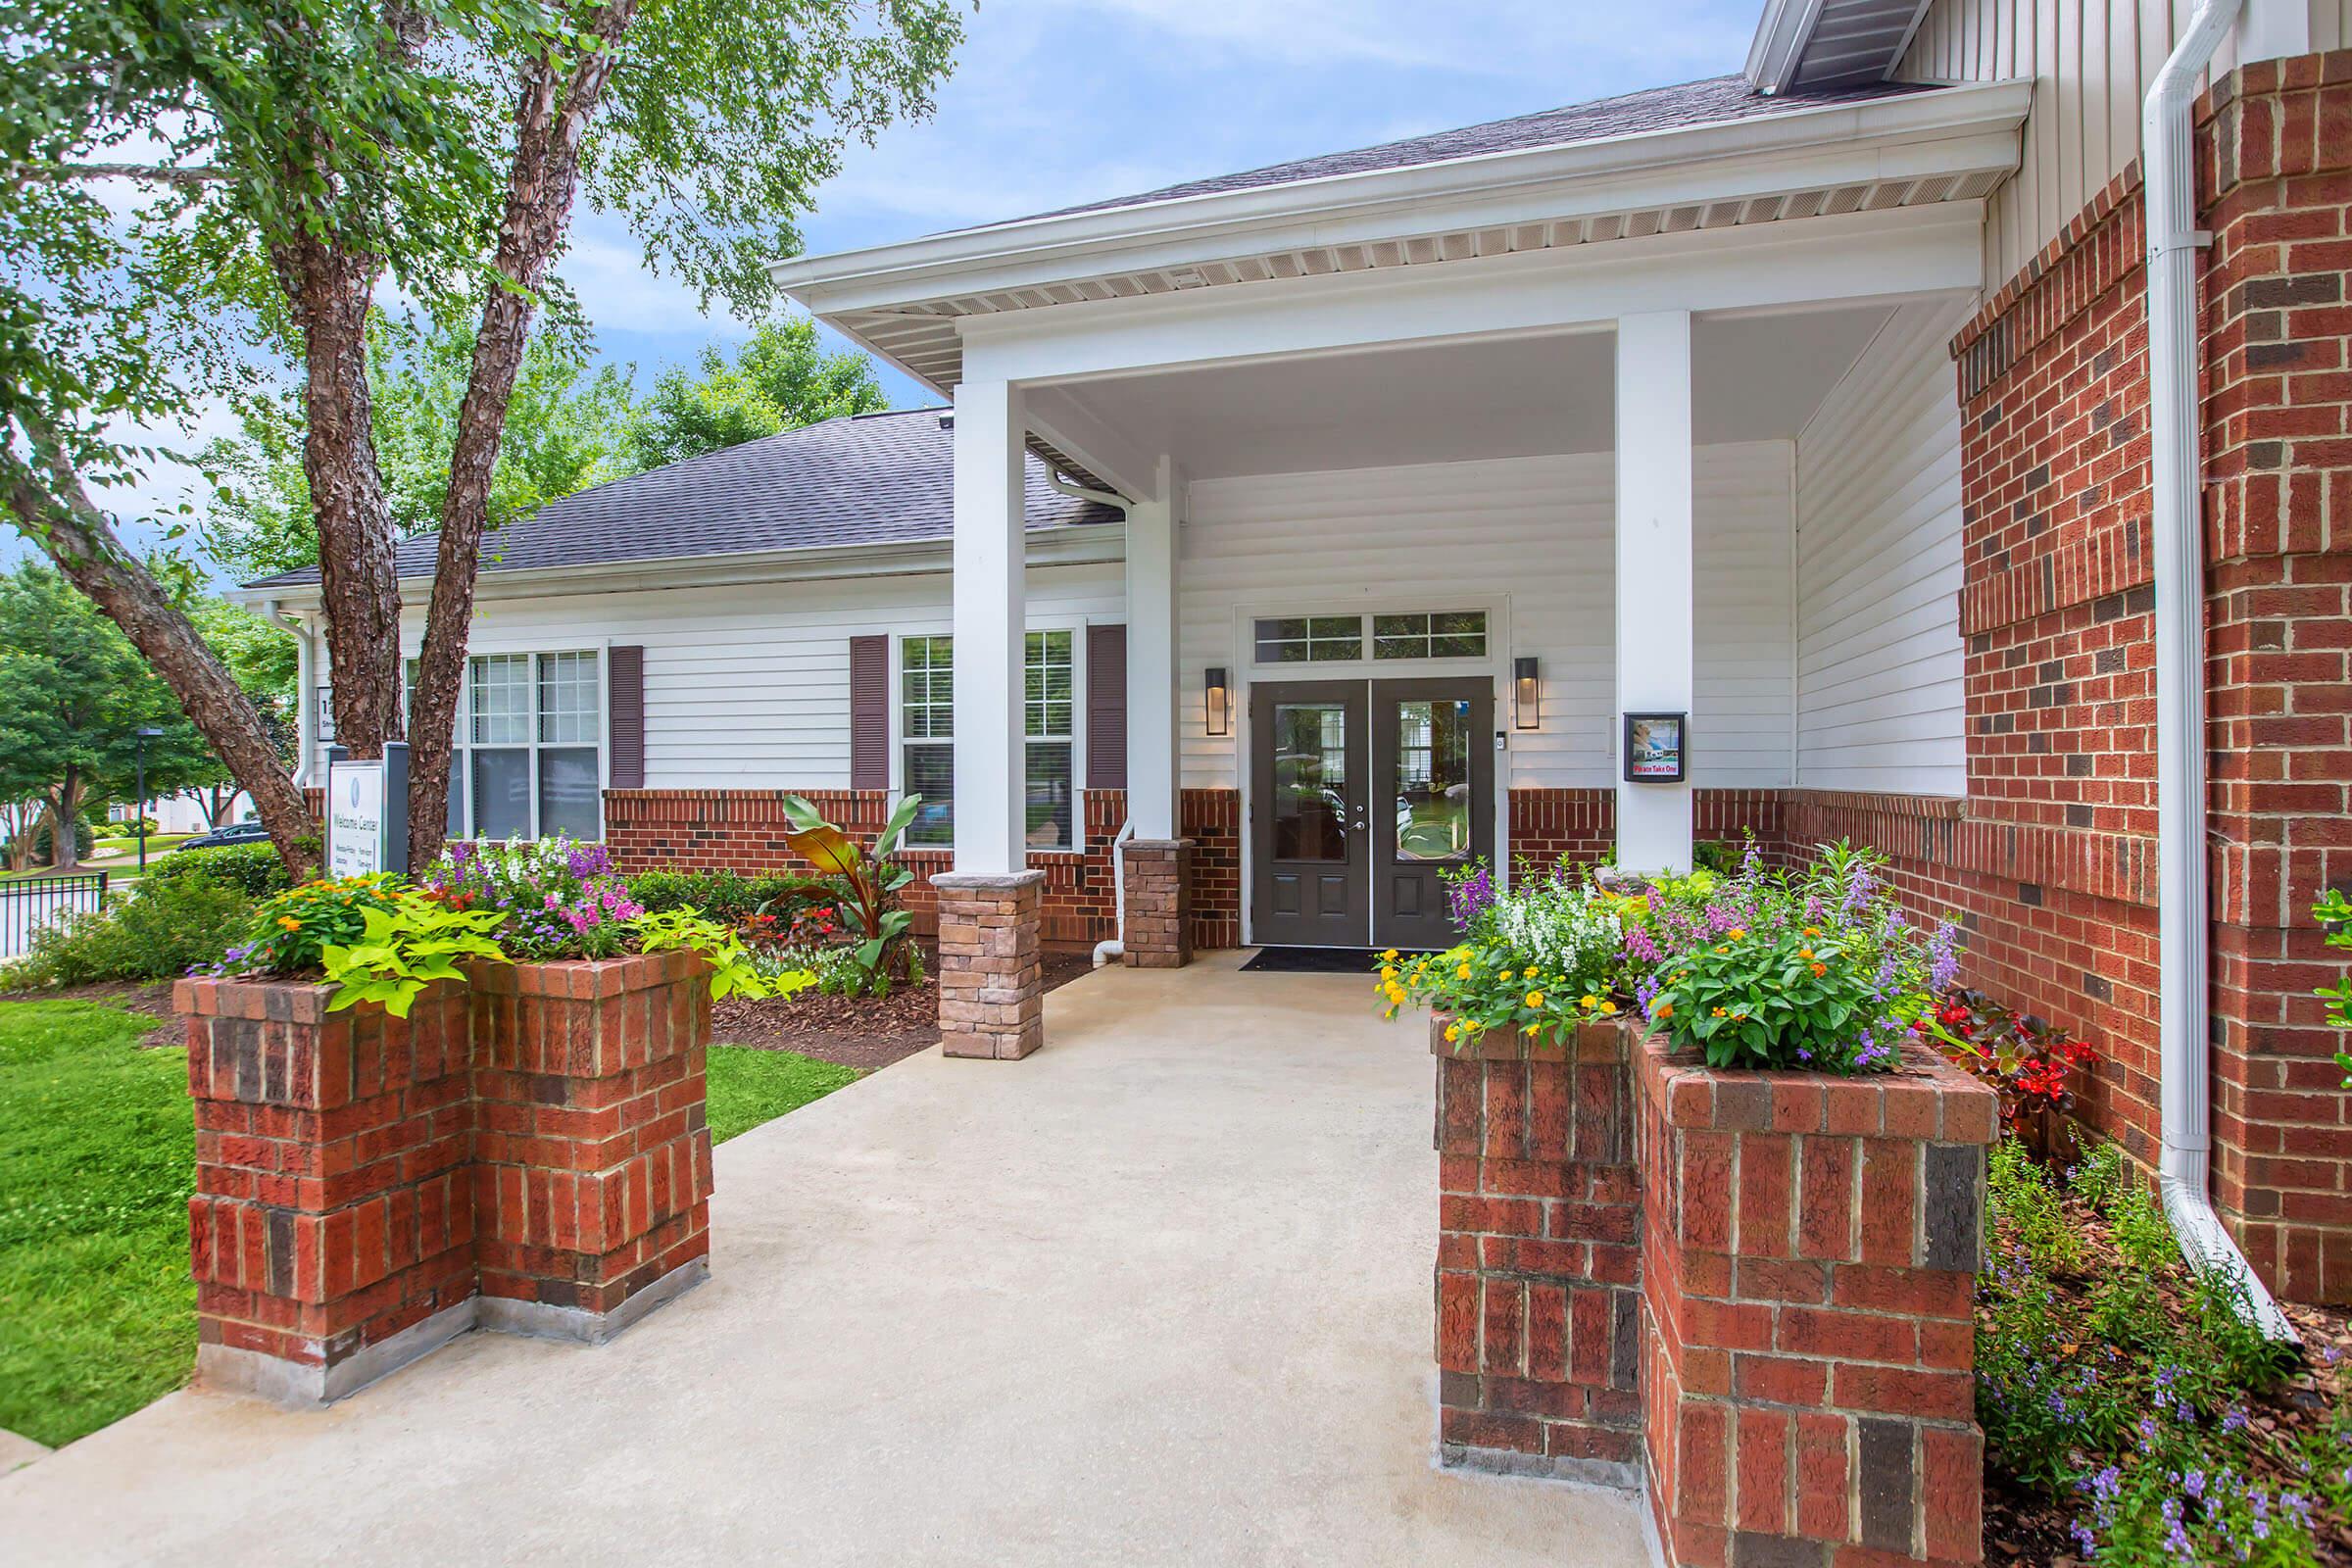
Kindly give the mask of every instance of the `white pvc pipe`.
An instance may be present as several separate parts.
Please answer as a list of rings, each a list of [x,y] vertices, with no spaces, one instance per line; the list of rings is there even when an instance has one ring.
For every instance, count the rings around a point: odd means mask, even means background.
[[[1125,893],[1123,868],[1125,843],[1136,834],[1132,818],[1123,822],[1113,842],[1112,851],[1114,885],[1114,937],[1099,943],[1093,951],[1093,965],[1098,968],[1124,955]]]
[[[2197,247],[2208,238],[2195,232],[2190,115],[2197,84],[2241,9],[2243,0],[2204,0],[2145,96],[2142,124],[2147,260],[2157,702],[2160,969],[2161,1128],[2160,1183],[2165,1210],[2185,1254],[2199,1271],[2237,1280],[2251,1320],[2273,1339],[2293,1340],[2295,1334],[2213,1209],[2210,1194],[2211,1144],[2204,652],[2204,583],[2196,316]]]

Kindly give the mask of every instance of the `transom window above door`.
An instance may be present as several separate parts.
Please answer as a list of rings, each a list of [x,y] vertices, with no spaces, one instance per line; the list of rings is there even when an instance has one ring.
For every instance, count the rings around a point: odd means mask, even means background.
[[[1259,665],[1361,662],[1369,646],[1372,661],[1485,658],[1489,648],[1486,611],[1451,611],[1405,613],[1369,613],[1258,618],[1253,623],[1254,657]]]

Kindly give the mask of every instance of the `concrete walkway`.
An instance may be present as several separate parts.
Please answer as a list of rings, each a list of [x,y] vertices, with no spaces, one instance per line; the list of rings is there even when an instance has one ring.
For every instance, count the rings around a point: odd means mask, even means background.
[[[1380,1024],[1355,977],[1243,975],[1227,954],[1179,972],[1102,971],[1051,994],[1046,1050],[1019,1064],[912,1058],[720,1149],[712,1281],[602,1348],[476,1334],[329,1410],[299,1415],[201,1392],[177,1395],[0,1480],[0,1557],[22,1563],[489,1563],[1255,1564],[1634,1568],[1648,1562],[1637,1503],[1611,1493],[1435,1470],[1430,1284],[1436,1222],[1430,1060],[1421,1029]]]

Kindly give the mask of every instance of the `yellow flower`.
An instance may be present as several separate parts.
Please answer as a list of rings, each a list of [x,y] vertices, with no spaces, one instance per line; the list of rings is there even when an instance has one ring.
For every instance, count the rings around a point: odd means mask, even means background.
[[[1473,973],[1472,967],[1467,961],[1458,965],[1456,972],[1457,978],[1467,980],[1471,978]]]
[[[1541,1025],[1537,1023],[1532,1023],[1524,1027],[1524,1034],[1532,1038],[1540,1032]]]
[[[1580,999],[1581,1004],[1584,1008],[1589,1009],[1595,1007],[1598,1004],[1598,1000],[1594,995],[1589,994]]]
[[[1393,1004],[1401,1004],[1405,999],[1405,994],[1401,987],[1393,984],[1388,987],[1387,994]]]
[[[1726,934],[1733,940],[1740,940],[1744,938],[1745,932],[1743,927],[1734,927]]]
[[[1808,960],[1812,959],[1814,956],[1813,951],[1810,947],[1800,949],[1800,957]]]
[[[1385,981],[1395,981],[1396,974],[1396,969],[1392,965],[1384,965],[1381,970],[1381,978]]]
[[[1603,1001],[1600,1004],[1600,1011],[1605,1015],[1613,1015],[1619,1010],[1616,1004],[1611,1001]]]
[[[1730,950],[1729,945],[1719,945],[1713,950],[1719,955],[1728,954]]]
[[[1459,1024],[1448,1024],[1444,1031],[1444,1038],[1449,1043],[1454,1043],[1460,1040],[1462,1032]]]
[[[1385,961],[1394,962],[1398,956],[1398,951],[1393,948],[1384,952],[1382,956]]]
[[[277,922],[283,929],[289,932],[298,931],[303,923],[298,919],[290,915],[281,915]]]
[[[1537,990],[1531,990],[1525,996],[1525,1004],[1531,1008],[1541,1008],[1544,1004],[1544,994]]]
[[[1727,1009],[1722,1006],[1717,1006],[1712,1009],[1712,1016],[1720,1018],[1727,1015]]]
[[[1820,932],[1819,928],[1815,926],[1808,926],[1803,929],[1803,936],[1810,938],[1819,936]]]

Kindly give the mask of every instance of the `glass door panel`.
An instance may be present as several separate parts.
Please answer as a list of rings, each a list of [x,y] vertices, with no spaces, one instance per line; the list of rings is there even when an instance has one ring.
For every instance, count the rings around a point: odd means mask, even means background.
[[[1468,857],[1472,835],[1470,701],[1459,699],[1450,701],[1409,700],[1396,704],[1397,744],[1393,776],[1398,859],[1423,862],[1455,862]]]
[[[1285,861],[1345,861],[1348,858],[1348,788],[1347,705],[1339,702],[1275,704],[1274,710],[1273,803],[1273,858]]]

